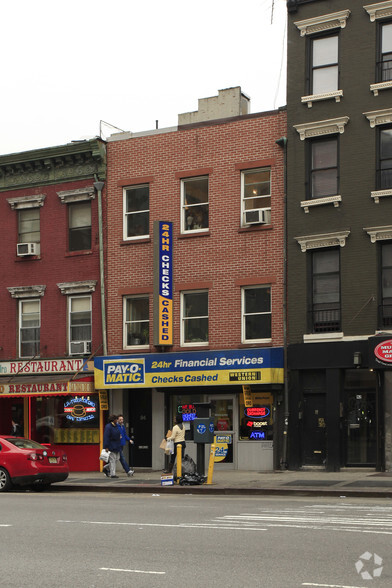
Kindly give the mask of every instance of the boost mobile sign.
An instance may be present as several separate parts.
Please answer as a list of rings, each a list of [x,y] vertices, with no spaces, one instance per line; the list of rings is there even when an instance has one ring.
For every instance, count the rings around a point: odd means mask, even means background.
[[[278,384],[283,383],[283,348],[263,348],[261,349],[216,351],[177,353],[153,354],[130,356],[120,356],[98,357],[94,358],[95,384],[96,389],[113,388],[148,388],[185,386],[240,385],[244,383],[265,384]]]

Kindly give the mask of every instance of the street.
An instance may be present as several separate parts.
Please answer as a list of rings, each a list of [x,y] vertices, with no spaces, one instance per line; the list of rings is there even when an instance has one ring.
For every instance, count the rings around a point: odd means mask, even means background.
[[[137,588],[182,585],[192,587],[247,587],[264,586],[273,588],[310,586],[341,587],[383,587],[392,586],[392,506],[388,500],[286,497],[272,498],[242,496],[228,497],[220,496],[164,495],[154,494],[133,495],[72,492],[68,493],[13,492],[1,496],[0,517],[1,563],[0,586],[41,587],[67,586],[91,588],[132,586]]]

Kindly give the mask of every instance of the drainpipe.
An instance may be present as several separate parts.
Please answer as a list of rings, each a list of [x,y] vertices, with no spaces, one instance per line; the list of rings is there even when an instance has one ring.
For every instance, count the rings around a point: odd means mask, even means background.
[[[287,460],[288,446],[289,403],[288,372],[287,349],[287,276],[287,137],[282,137],[275,142],[284,150],[284,222],[283,245],[283,326],[284,350],[284,421],[282,445],[282,452],[280,464],[281,469],[285,470],[288,466]]]
[[[104,276],[104,260],[103,237],[102,201],[102,191],[104,186],[104,182],[98,180],[97,176],[95,175],[94,187],[97,192],[98,200],[98,218],[99,240],[99,255],[100,277],[101,312],[103,351],[103,355],[107,356],[107,342],[106,319],[105,283]]]

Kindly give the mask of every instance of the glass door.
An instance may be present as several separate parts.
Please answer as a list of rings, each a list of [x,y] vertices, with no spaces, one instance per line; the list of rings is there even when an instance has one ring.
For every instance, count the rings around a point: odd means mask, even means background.
[[[358,391],[348,391],[347,406],[347,465],[376,466],[377,448],[376,413],[376,395],[375,391],[356,390]]]
[[[233,468],[236,460],[235,441],[237,437],[236,422],[237,424],[237,408],[235,400],[235,395],[218,395],[208,397],[211,404],[211,415],[214,419],[215,441],[216,446],[215,459],[215,466],[221,467]]]

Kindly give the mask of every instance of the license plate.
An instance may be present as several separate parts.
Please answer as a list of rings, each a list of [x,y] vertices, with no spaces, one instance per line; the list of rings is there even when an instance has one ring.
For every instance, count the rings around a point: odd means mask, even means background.
[[[49,457],[49,463],[57,463],[57,458],[55,457]]]

